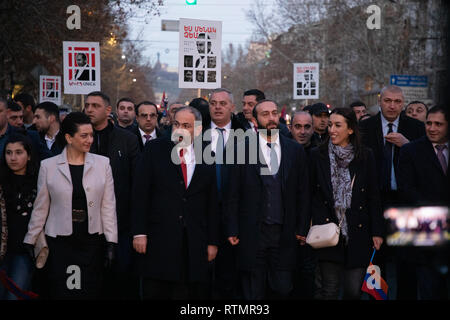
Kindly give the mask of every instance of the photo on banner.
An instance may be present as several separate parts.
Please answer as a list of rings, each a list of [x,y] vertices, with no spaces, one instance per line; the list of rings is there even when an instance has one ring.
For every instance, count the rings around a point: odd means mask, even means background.
[[[101,90],[100,59],[100,50],[98,42],[71,42],[63,41],[64,69],[64,93],[69,94],[88,94],[89,92]]]
[[[61,76],[55,76],[41,75],[40,78],[39,101],[39,103],[46,102],[52,102],[59,106],[61,103]]]
[[[221,87],[221,57],[222,25],[222,21],[214,21],[190,19],[180,19],[179,28],[179,88],[196,88],[213,89]]]
[[[293,73],[293,99],[319,99],[319,63],[295,63]]]

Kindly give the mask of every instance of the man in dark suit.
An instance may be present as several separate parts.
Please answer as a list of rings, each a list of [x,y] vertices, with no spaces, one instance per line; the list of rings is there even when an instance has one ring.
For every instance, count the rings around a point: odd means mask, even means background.
[[[136,177],[133,189],[134,197],[132,215],[133,246],[138,253],[138,272],[142,277],[144,299],[207,299],[208,263],[216,258],[219,235],[219,226],[215,167],[202,161],[202,141],[197,138],[201,132],[201,124],[194,122],[201,121],[201,114],[193,107],[183,107],[176,112],[173,132],[174,140],[178,135],[177,144],[166,138],[156,139],[147,144],[139,158],[136,168]]]
[[[292,294],[292,298],[309,299],[313,299],[315,286],[315,272],[317,263],[314,251],[311,246],[305,245],[298,248],[297,266],[294,273],[294,288]],[[307,111],[296,111],[291,122],[290,129],[293,139],[302,145],[308,157],[312,149],[318,145],[318,138],[314,136],[313,120],[311,114]]]
[[[410,118],[402,113],[404,102],[404,98],[403,93],[400,87],[394,85],[390,85],[383,88],[380,93],[379,99],[379,103],[381,111],[376,115],[359,123],[363,144],[372,149],[375,159],[379,181],[381,199],[383,209],[393,206],[400,206],[404,204],[397,189],[397,176],[399,163],[398,161],[400,148],[405,144],[412,140],[422,137],[425,133],[424,124],[416,119]],[[407,261],[401,261],[409,254],[404,250],[401,249],[391,255],[397,260],[398,298],[409,297],[414,298],[414,294],[415,288],[412,286],[415,275],[409,267]],[[385,247],[381,249],[375,258],[375,264],[379,264],[383,265],[388,257],[390,249]],[[387,269],[382,266],[382,272]]]
[[[103,92],[96,91],[88,94],[85,104],[85,113],[90,117],[94,130],[94,140],[90,152],[108,157],[110,159],[110,163],[114,180],[114,188],[116,199],[116,205],[118,229],[118,244],[116,254],[116,264],[108,278],[104,292],[104,297],[115,298],[137,298],[138,286],[138,281],[131,276],[132,272],[132,239],[130,231],[130,219],[131,191],[136,158],[139,151],[137,138],[133,133],[115,126],[107,120],[112,109],[108,95],[107,97]]]
[[[40,136],[42,142],[53,156],[60,154],[64,148],[61,143],[57,137],[60,129],[60,125],[59,110],[57,105],[51,102],[44,102],[37,105],[35,110],[33,122]]]
[[[400,151],[399,161],[398,184],[403,199],[411,206],[449,206],[448,193],[450,189],[448,179],[449,144],[448,133],[448,115],[443,107],[435,106],[428,111],[425,124],[426,135],[403,146]],[[447,299],[445,279],[439,271],[439,264],[445,265],[445,262],[439,261],[446,254],[445,250],[438,250],[434,248],[421,249],[416,248],[413,262],[416,268],[418,291],[421,299],[426,300]]]
[[[153,102],[147,101],[143,101],[136,106],[136,116],[138,125],[134,132],[138,138],[139,146],[141,152],[145,145],[150,141],[160,137],[160,133],[157,127],[157,120],[158,116],[157,107]]]
[[[403,93],[400,87],[393,85],[382,88],[380,93],[379,102],[381,111],[376,115],[366,120],[360,121],[360,126],[363,144],[371,148],[374,153],[378,173],[380,178],[379,185],[381,188],[381,196],[384,207],[401,204],[401,200],[397,191],[397,187],[398,157],[400,148],[405,144],[412,140],[416,139],[425,135],[425,131],[423,123],[415,119],[413,119],[401,114],[404,103],[404,98]]]
[[[419,206],[430,205],[449,205],[448,193],[449,189],[447,176],[448,158],[448,116],[442,106],[436,106],[428,111],[427,117],[425,125],[426,131],[426,135],[403,146],[400,150],[398,180],[399,189],[406,203]]]
[[[278,133],[279,120],[279,113],[276,103],[270,100],[261,100],[252,111],[258,126],[258,134],[248,137],[245,146],[245,163],[233,166],[230,181],[231,186],[226,207],[227,226],[230,244],[237,245],[238,257],[238,268],[241,274],[244,299],[265,299],[267,282],[275,295],[286,297],[292,289],[292,273],[296,263],[296,255],[299,242],[304,244],[309,225],[309,190],[306,154],[302,146]]]
[[[230,166],[235,163],[235,159],[227,159],[226,154],[227,149],[234,148],[236,141],[233,130],[241,129],[242,133],[244,129],[241,124],[232,114],[235,109],[235,106],[232,93],[227,89],[219,88],[214,90],[210,93],[209,108],[210,122],[204,127],[204,136],[205,140],[211,141],[211,150],[215,160],[218,195],[219,213],[221,225],[219,250],[213,268],[215,277],[212,288],[212,295],[214,299],[234,299],[239,295],[238,290],[238,278],[236,266],[235,250],[228,241],[225,229],[224,222],[223,201],[230,188],[229,180]]]

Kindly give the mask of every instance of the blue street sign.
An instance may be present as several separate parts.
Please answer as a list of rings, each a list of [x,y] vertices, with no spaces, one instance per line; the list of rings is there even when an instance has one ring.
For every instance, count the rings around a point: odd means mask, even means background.
[[[401,75],[391,75],[390,78],[390,84],[392,85],[396,85],[402,87],[428,87],[428,77],[426,76]]]

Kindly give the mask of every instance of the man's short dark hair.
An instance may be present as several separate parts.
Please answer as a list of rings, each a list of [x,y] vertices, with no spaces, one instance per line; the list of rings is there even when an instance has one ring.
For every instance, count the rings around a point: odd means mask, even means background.
[[[144,101],[140,102],[140,103],[136,105],[135,110],[136,115],[139,115],[139,107],[142,105],[150,105],[154,106],[157,114],[158,114],[158,109],[156,104],[150,101]]]
[[[14,112],[22,111],[23,110],[21,106],[15,102],[10,100],[7,103],[7,109],[8,109]]]
[[[51,116],[49,115],[54,115],[55,117],[56,122],[60,122],[59,117],[59,113],[60,111],[58,107],[55,103],[51,102],[45,102],[41,103],[36,106],[36,110],[39,109],[45,110],[44,111],[47,117]]]
[[[251,89],[244,92],[243,96],[249,96],[253,95],[256,96],[256,101],[258,102],[266,99],[265,96],[264,92],[261,91],[257,89]]]
[[[93,91],[87,95],[87,97],[94,96],[98,96],[102,98],[106,105],[106,106],[110,106],[110,100],[108,96],[102,92],[100,91]]]
[[[357,100],[359,101],[355,101],[350,104],[350,108],[354,109],[353,108],[355,107],[362,106],[366,108],[367,110],[367,107],[365,103],[361,101]]]
[[[135,107],[135,104],[133,100],[130,99],[132,98],[124,97],[122,98],[117,101],[116,108],[118,108],[119,104],[124,101],[127,102],[129,102],[133,104],[133,107]]]
[[[412,104],[422,104],[428,111],[428,107],[424,102],[416,100],[414,101],[413,101],[407,104],[407,107],[406,105],[405,110]]]
[[[252,112],[252,116],[256,119],[257,119],[257,107],[261,104],[265,102],[270,102],[274,103],[278,108],[278,104],[273,100],[268,99],[264,99],[259,101],[258,101],[254,108],[253,108]]]
[[[25,109],[29,104],[31,107],[34,114],[35,108],[35,103],[34,98],[29,94],[25,93],[22,93],[15,95],[13,100],[16,102],[21,102]]]
[[[427,111],[427,117],[428,119],[428,115],[434,113],[439,113],[439,112],[444,114],[445,118],[446,121],[449,122],[449,117],[447,109],[444,106],[440,105],[435,105]]]

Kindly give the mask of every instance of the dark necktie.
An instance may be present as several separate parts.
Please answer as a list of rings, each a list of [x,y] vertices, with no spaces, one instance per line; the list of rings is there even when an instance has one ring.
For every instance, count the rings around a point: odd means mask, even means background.
[[[145,134],[143,135],[146,141],[145,140],[145,145],[150,139],[151,141],[151,135]]]
[[[180,149],[180,153],[181,167],[183,175],[183,176],[184,181],[185,185],[186,190],[188,186],[187,175],[187,170],[186,163],[184,157],[184,150],[182,149]]]
[[[443,170],[444,174],[447,174],[447,163],[444,155],[443,152],[447,147],[445,144],[443,145],[436,145],[435,147],[437,151],[437,156]]]
[[[392,166],[392,155],[393,145],[391,142],[385,141],[384,149],[385,163],[385,170],[386,174],[385,179],[385,185],[387,190],[391,190],[391,186]],[[388,134],[393,132],[393,123],[388,123]]]
[[[272,175],[275,175],[278,171],[279,168],[277,167],[279,166],[278,161],[278,156],[275,150],[275,143],[267,143],[267,145],[270,149],[270,163],[271,169],[270,171]]]
[[[224,162],[223,156],[224,146],[224,138],[223,133],[225,130],[224,128],[220,128],[216,127],[217,130],[219,134],[217,142],[215,155],[216,163],[216,172],[217,188],[220,195],[222,184],[222,165]]]

